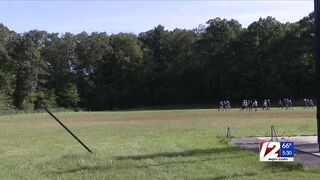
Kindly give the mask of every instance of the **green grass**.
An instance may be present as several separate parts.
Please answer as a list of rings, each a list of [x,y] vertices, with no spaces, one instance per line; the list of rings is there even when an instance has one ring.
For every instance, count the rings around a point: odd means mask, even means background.
[[[238,109],[226,112],[220,112],[208,109],[186,110],[144,111],[98,112],[60,113],[55,114],[95,152],[90,155],[66,133],[51,117],[40,114],[31,114],[4,116],[0,116],[0,179],[230,179],[320,179],[320,171],[307,169],[296,163],[263,163],[258,161],[258,155],[253,153],[241,150],[226,141],[226,128],[230,126],[234,137],[266,136],[270,134],[270,126],[274,125],[279,135],[315,135],[316,129],[315,110],[297,109],[288,111],[275,109],[271,111],[241,112]]]

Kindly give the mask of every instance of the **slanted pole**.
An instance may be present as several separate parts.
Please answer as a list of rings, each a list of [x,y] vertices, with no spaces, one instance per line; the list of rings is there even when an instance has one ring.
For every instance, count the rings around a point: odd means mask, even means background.
[[[65,130],[79,142],[88,152],[92,153],[92,152],[81,140],[66,127],[59,119],[55,116],[46,108],[43,109],[46,110],[50,116],[52,116]]]

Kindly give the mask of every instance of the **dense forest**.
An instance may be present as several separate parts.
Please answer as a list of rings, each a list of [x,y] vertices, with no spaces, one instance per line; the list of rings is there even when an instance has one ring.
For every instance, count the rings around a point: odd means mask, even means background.
[[[208,20],[206,24],[191,30],[181,29],[167,30],[160,25],[148,31],[137,34],[126,33],[110,34],[95,32],[90,34],[83,32],[75,35],[71,33],[60,34],[37,30],[33,30],[20,34],[9,29],[4,25],[0,23],[0,108],[14,108],[27,111],[31,111],[44,105],[50,107],[77,107],[90,110],[101,110],[117,108],[172,104],[215,103],[222,99],[237,101],[246,98],[269,98],[274,99],[287,97],[292,98],[315,97],[315,79],[313,51],[313,12],[296,23],[282,23],[271,17],[261,18],[244,29],[238,21],[217,18]]]

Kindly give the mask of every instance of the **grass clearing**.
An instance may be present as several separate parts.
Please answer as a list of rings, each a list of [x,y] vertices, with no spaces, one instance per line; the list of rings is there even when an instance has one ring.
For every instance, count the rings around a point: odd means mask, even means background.
[[[262,163],[258,161],[258,155],[253,153],[241,150],[227,142],[225,138],[227,126],[231,127],[233,137],[266,136],[270,134],[270,126],[274,125],[279,135],[315,135],[316,129],[315,110],[306,110],[300,107],[292,110],[271,109],[273,111],[241,112],[237,109],[221,112],[210,109],[185,110],[101,112],[97,112],[59,113],[54,113],[60,119],[93,150],[95,154],[89,154],[48,115],[32,114],[0,116],[0,179],[130,179],[223,179],[227,178],[242,179],[299,179],[303,178],[314,179],[320,179],[320,171],[307,169],[296,163]]]

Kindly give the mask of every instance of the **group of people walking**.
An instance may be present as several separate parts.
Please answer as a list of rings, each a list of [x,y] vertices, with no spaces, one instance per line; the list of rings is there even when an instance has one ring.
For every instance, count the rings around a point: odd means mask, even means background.
[[[240,110],[240,111],[244,110],[253,111],[253,108],[256,112],[257,111],[258,103],[256,99],[254,100],[243,100],[241,109]]]
[[[286,110],[289,109],[293,109],[293,104],[291,99],[285,98],[283,100],[279,100],[278,107],[279,108],[285,108]]]
[[[308,99],[304,99],[304,108],[308,109],[313,108],[314,108],[314,105],[312,99],[308,98],[310,99],[306,98]]]
[[[270,99],[266,99],[263,101],[263,105],[262,110],[271,110],[271,103]]]
[[[231,108],[230,101],[226,100],[222,101],[221,102],[220,100],[219,105],[218,111],[230,110]]]
[[[242,103],[240,111],[246,110],[247,111],[257,111],[258,109],[258,102],[256,99],[252,100],[251,100],[246,99],[242,101]],[[278,108],[285,108],[286,110],[291,109],[293,109],[293,102],[292,100],[288,98],[283,98],[285,99],[280,99],[278,102]],[[219,101],[219,106],[218,111],[230,110],[231,109],[231,105],[229,100]],[[308,98],[304,99],[304,108],[308,109],[313,108],[315,108],[313,102],[311,98]],[[271,103],[270,99],[264,99],[262,105],[262,110],[271,110]]]

